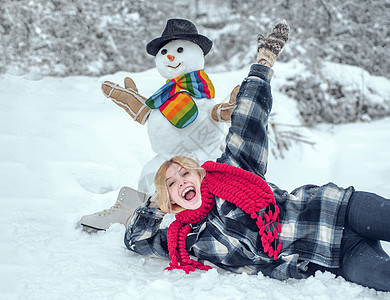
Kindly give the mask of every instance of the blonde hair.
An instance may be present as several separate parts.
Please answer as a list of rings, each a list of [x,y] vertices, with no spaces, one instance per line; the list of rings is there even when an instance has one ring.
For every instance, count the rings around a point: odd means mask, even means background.
[[[177,213],[185,209],[180,206],[175,204],[171,204],[168,190],[166,184],[166,172],[169,167],[174,163],[178,164],[184,168],[193,175],[196,175],[200,177],[200,181],[202,181],[206,174],[206,172],[200,165],[200,164],[193,159],[185,156],[175,156],[170,159],[162,164],[158,170],[155,177],[155,182],[156,192],[153,197],[153,200],[157,202],[160,208],[163,212],[170,213]]]

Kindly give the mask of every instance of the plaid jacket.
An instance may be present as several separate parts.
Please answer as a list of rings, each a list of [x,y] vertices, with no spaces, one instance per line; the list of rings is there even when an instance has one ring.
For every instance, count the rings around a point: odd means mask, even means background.
[[[346,207],[354,188],[342,189],[331,183],[321,186],[307,185],[296,189],[290,193],[280,189],[276,185],[269,183],[281,211],[280,216],[282,250],[277,260],[270,258],[263,252],[260,237],[254,220],[235,205],[216,197],[216,204],[210,213],[199,223],[192,225],[192,231],[187,238],[187,249],[190,254],[201,260],[206,260],[220,267],[234,272],[254,274],[261,272],[265,275],[281,280],[289,278],[305,278],[311,275],[307,271],[310,263],[330,268],[338,268]],[[239,167],[252,172],[264,178],[266,172],[268,151],[267,122],[272,106],[272,100],[270,84],[271,70],[264,66],[253,65],[248,76],[243,82],[237,98],[237,105],[232,115],[231,126],[227,135],[225,151],[217,161]],[[167,229],[159,229],[164,215],[160,210],[147,207],[149,202],[137,209],[125,234],[125,244],[131,250],[143,255],[155,255],[168,258],[166,237]]]

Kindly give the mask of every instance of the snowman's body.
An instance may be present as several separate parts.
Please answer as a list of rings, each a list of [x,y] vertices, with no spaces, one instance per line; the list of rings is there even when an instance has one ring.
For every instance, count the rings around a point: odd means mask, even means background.
[[[144,166],[140,177],[138,189],[150,195],[155,192],[154,181],[155,174],[163,162],[177,155],[183,155],[197,159],[199,163],[209,160],[214,160],[220,156],[223,142],[226,132],[223,124],[213,121],[210,114],[211,110],[216,103],[213,99],[199,99],[193,98],[198,108],[198,117],[190,124],[184,128],[178,128],[171,124],[158,109],[153,109],[150,114],[148,121],[148,133],[151,145],[153,150],[157,155]],[[198,45],[192,42],[185,40],[173,40],[162,47],[156,56],[155,60],[157,69],[162,76],[167,79],[171,79],[184,74],[204,68],[204,56],[202,51]]]
[[[212,99],[194,99],[199,111],[198,116],[193,123],[184,128],[180,129],[175,127],[157,110],[151,112],[148,122],[148,133],[151,145],[153,150],[157,155],[143,167],[139,182],[138,189],[148,194],[152,194],[155,190],[154,183],[155,174],[163,162],[177,155],[182,155],[194,158],[200,163],[210,160],[215,160],[220,156],[224,139],[226,133],[223,124],[214,122],[210,116],[210,112],[215,103]]]

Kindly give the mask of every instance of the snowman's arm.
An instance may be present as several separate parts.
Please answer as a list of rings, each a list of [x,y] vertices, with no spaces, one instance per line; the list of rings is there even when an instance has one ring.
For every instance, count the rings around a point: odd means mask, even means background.
[[[240,85],[238,85],[232,90],[229,101],[226,103],[221,103],[214,106],[211,112],[211,116],[214,121],[217,122],[230,122],[231,120],[231,115],[233,111],[236,106],[236,98],[240,88]]]
[[[145,124],[149,116],[150,112],[150,108],[146,104],[146,98],[139,94],[134,82],[128,77],[125,78],[125,89],[117,84],[107,81],[103,82],[102,87],[102,91],[104,95],[112,100],[116,104],[124,109],[132,118],[134,120],[141,124]]]

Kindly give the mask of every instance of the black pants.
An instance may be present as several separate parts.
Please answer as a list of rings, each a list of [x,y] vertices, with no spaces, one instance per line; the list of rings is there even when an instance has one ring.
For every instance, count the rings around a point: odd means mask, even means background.
[[[390,291],[390,257],[382,248],[379,241],[390,241],[390,199],[386,199],[375,194],[364,192],[354,192],[349,202],[347,210],[345,228],[342,242],[340,266],[338,274],[347,280],[381,291]]]

